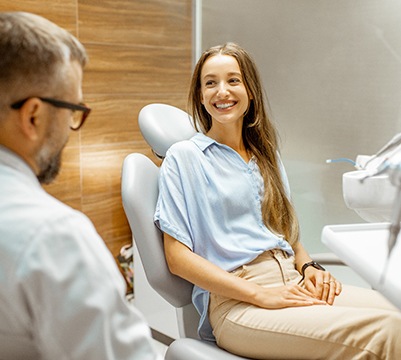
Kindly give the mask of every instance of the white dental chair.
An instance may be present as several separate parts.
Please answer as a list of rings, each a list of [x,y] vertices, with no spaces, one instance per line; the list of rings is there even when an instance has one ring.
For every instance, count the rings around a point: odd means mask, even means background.
[[[199,321],[199,316],[191,302],[192,284],[170,273],[164,255],[162,235],[158,228],[154,225],[153,220],[158,194],[158,176],[159,170],[155,163],[143,154],[134,153],[127,156],[123,162],[121,190],[124,209],[149,283],[157,293],[177,309],[180,339],[176,340],[168,347],[165,360],[239,360],[244,358],[231,354],[213,344],[199,340],[196,329]],[[177,141],[191,138],[195,133],[189,115],[185,112],[172,106],[163,104],[151,104],[146,106],[140,111],[138,119],[140,129],[145,139],[159,157],[163,157],[170,146]],[[319,254],[313,256],[314,260],[324,264],[338,265],[342,263],[333,254]]]

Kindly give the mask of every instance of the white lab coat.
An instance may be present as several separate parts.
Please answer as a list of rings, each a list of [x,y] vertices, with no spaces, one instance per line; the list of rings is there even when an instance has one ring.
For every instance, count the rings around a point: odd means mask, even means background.
[[[125,299],[125,283],[112,256],[86,216],[58,201],[43,190],[32,171],[23,160],[0,145],[0,359],[83,359],[87,360],[114,359],[118,360],[129,359],[152,360],[158,358],[151,342],[150,330],[141,315]]]

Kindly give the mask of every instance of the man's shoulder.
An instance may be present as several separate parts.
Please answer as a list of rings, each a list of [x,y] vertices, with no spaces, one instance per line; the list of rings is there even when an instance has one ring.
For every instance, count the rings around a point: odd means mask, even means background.
[[[15,238],[16,241],[28,241],[43,229],[51,227],[55,229],[61,229],[65,227],[67,223],[77,223],[82,221],[87,218],[84,214],[59,200],[40,188],[35,188],[27,189],[25,186],[13,187],[13,194],[4,194],[0,190],[0,196],[1,200],[0,209],[2,216],[0,220],[0,235]]]

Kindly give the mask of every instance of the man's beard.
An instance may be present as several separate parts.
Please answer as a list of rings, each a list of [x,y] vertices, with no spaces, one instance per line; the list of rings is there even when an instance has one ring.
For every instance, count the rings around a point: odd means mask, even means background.
[[[52,182],[57,176],[60,170],[61,164],[62,149],[50,159],[48,160],[44,160],[43,158],[39,160],[39,164],[40,170],[37,176],[38,179],[41,184],[48,184]]]
[[[41,184],[49,184],[56,178],[59,173],[61,166],[61,159],[63,150],[66,145],[68,141],[68,136],[62,140],[58,132],[61,131],[55,126],[56,122],[53,122],[47,131],[47,135],[44,143],[42,147],[37,154],[36,159],[37,166],[39,167],[39,171],[37,175],[37,178]]]

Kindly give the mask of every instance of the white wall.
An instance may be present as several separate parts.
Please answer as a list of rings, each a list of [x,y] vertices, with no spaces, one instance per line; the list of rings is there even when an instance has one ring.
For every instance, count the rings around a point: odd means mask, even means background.
[[[273,116],[278,126],[282,140],[282,154],[290,180],[294,202],[300,218],[303,240],[310,252],[320,252],[326,250],[320,241],[321,231],[325,224],[352,223],[362,223],[362,219],[345,207],[342,196],[342,172],[354,170],[351,164],[325,164],[327,158],[347,157],[355,159],[357,154],[373,154],[396,133],[400,131],[401,77],[401,1],[375,0],[202,0],[202,49],[228,41],[237,42],[250,52],[258,64],[269,100]]]

